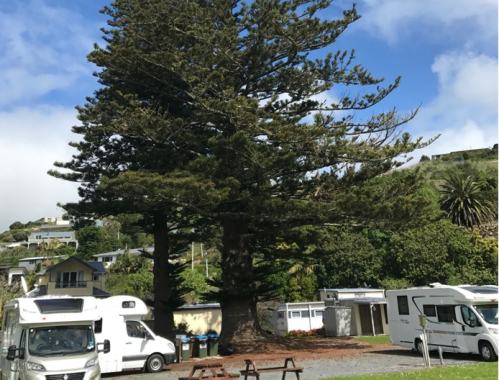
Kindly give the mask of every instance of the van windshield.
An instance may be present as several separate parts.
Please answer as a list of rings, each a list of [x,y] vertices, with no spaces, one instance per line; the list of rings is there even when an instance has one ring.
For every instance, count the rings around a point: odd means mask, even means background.
[[[28,344],[28,348],[31,355],[40,356],[70,355],[90,352],[95,350],[94,337],[91,326],[85,325],[79,326],[58,326],[34,328],[29,328]]]
[[[475,310],[479,313],[482,318],[489,324],[498,324],[498,304],[496,303],[494,304],[493,304],[474,305]]]

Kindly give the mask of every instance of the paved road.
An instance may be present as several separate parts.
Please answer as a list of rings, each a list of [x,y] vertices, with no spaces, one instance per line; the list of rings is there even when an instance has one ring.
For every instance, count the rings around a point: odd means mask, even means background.
[[[334,377],[393,372],[403,372],[416,370],[424,368],[422,356],[410,350],[391,349],[367,352],[359,356],[343,359],[327,359],[302,361],[297,365],[305,367],[301,380],[315,380]],[[188,375],[188,370],[165,369],[162,373],[156,374],[143,373],[139,371],[128,371],[116,374],[106,374],[102,377],[109,380],[178,380],[179,377]],[[444,353],[444,366],[453,366],[480,363],[482,359],[477,355],[464,355]],[[280,373],[270,373],[262,375],[262,380],[273,380],[282,378]],[[243,361],[240,365],[227,365],[229,372],[237,373],[245,367]],[[441,366],[438,354],[431,353],[431,363],[433,367]],[[294,380],[294,374],[289,374],[285,376],[290,380]]]

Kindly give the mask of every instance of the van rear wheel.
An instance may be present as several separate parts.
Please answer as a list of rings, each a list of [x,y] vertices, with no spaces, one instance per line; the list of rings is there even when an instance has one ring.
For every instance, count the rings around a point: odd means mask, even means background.
[[[483,360],[488,362],[497,361],[497,356],[492,346],[489,342],[481,342],[479,347],[480,349],[480,354]]]
[[[147,371],[153,373],[161,372],[163,369],[164,364],[164,360],[162,356],[158,354],[152,354],[148,359],[146,365]]]

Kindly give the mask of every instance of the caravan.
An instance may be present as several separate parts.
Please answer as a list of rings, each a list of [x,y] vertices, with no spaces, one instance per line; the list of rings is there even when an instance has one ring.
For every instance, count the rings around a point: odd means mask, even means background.
[[[450,286],[442,285],[437,283],[427,287],[421,287],[402,290],[391,290],[386,292],[388,301],[388,315],[391,344],[416,349],[422,353],[422,344],[420,336],[424,330],[427,335],[429,350],[436,350],[440,348],[445,352],[468,353],[480,354],[485,361],[497,361],[498,347],[498,286],[474,286],[470,285]]]
[[[136,368],[143,368],[151,372],[161,372],[165,364],[175,363],[176,359],[175,346],[169,340],[155,335],[143,321],[144,316],[148,313],[147,307],[140,299],[130,296],[114,296],[98,301],[101,318],[95,322],[95,332],[98,341],[110,340],[110,351],[99,353],[99,360],[102,373],[119,372],[125,369]]]
[[[6,302],[3,309],[1,353],[1,373],[9,380],[100,380],[100,374],[97,347],[105,353],[109,348],[108,344],[96,344],[93,328],[94,321],[100,319],[97,303],[94,298],[75,298],[67,296],[45,296],[37,298],[20,298]]]

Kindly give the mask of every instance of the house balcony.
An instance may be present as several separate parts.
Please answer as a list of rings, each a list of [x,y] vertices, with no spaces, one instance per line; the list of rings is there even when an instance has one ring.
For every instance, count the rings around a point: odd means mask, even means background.
[[[56,285],[54,286],[56,289],[63,288],[86,288],[87,286],[87,281],[50,281],[52,282]]]

